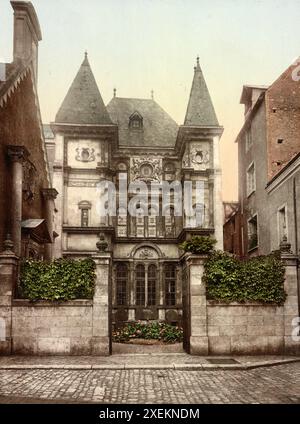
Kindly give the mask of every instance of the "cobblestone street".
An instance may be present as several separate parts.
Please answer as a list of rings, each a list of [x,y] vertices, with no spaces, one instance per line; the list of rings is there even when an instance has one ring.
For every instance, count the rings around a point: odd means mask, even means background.
[[[247,370],[239,370],[183,371],[166,369],[158,370],[144,370],[140,369],[132,370],[66,370],[62,369],[34,370],[0,370],[0,403],[22,402],[26,403],[31,399],[43,401],[50,401],[110,403],[187,403],[194,404],[223,403],[300,403],[300,363],[292,363],[277,366]]]

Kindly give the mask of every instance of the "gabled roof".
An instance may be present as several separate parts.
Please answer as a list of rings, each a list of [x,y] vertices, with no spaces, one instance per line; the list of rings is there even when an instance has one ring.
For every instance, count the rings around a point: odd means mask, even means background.
[[[80,124],[109,125],[112,123],[103,101],[92,71],[86,53],[85,58],[62,104],[56,116],[55,121],[57,123]]]
[[[158,147],[174,147],[177,135],[178,127],[176,122],[152,99],[139,99],[114,97],[106,107],[114,123],[118,125],[119,131],[119,146],[130,146],[135,147],[139,146]],[[139,114],[143,120],[143,125],[141,129],[130,128],[129,123],[130,117],[135,114]]]
[[[27,63],[19,59],[18,59],[10,63],[5,63],[5,80],[3,81],[0,80],[0,108],[5,107],[9,99],[20,85],[23,80],[29,75],[31,79],[32,88],[35,98],[36,112],[36,116],[40,133],[40,139],[45,165],[47,178],[49,186],[51,186],[50,180],[49,167],[48,162],[46,158],[46,150],[41,118],[38,95],[37,93],[34,73],[32,69],[32,64],[30,59]]]
[[[0,64],[4,69],[4,79],[0,81],[0,107],[4,106],[8,99],[14,92],[24,78],[30,70],[29,66],[24,65],[20,59],[16,61],[11,63]]]
[[[241,104],[245,104],[245,102],[249,101],[250,97],[251,99],[251,94],[253,90],[258,90],[262,92],[266,91],[269,87],[270,86],[264,85],[243,85],[242,93],[241,95],[240,102]]]
[[[199,58],[197,58],[197,65],[194,69],[194,76],[188,105],[184,123],[185,126],[217,126],[219,125],[218,121],[212,102],[199,62]]]

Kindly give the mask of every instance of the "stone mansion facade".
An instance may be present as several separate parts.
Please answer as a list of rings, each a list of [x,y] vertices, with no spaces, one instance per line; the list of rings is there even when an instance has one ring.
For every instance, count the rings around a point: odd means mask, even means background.
[[[86,53],[84,60],[57,114],[54,122],[44,128],[53,186],[59,192],[55,205],[55,230],[58,236],[55,242],[55,257],[83,258],[97,252],[96,243],[105,238],[112,256],[109,274],[112,285],[112,311],[113,323],[142,319],[159,319],[174,323],[180,323],[182,319],[182,288],[183,280],[179,244],[193,235],[210,234],[217,238],[217,248],[223,248],[223,214],[221,194],[221,173],[219,159],[219,142],[223,129],[218,122],[198,59],[194,71],[194,76],[184,124],[179,126],[159,105],[154,99],[121,98],[116,96],[105,106],[94,77]],[[117,216],[99,214],[99,202],[106,202],[97,189],[99,181],[111,181],[118,187],[125,178],[125,184],[141,181],[149,187],[151,183],[192,181],[193,186],[192,197],[193,207],[201,214],[201,223],[196,225],[189,216],[179,216],[175,213],[174,194],[171,190],[169,209],[170,213],[164,216],[161,192],[157,191],[159,210],[154,211],[149,209],[139,216],[132,217],[117,203]],[[196,203],[195,181],[200,181],[203,190],[201,203]],[[133,195],[128,194],[128,202]],[[140,204],[137,208],[145,208]]]

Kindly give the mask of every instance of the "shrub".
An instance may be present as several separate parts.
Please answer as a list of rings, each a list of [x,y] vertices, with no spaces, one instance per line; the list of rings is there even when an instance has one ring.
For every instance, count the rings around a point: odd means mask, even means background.
[[[40,261],[28,260],[24,260],[21,265],[21,274],[19,291],[19,295],[23,298],[27,298],[31,300],[46,300],[55,301],[60,300],[62,301],[74,299],[93,298],[95,278],[95,262],[90,258],[82,260],[60,259],[50,263]]]
[[[205,272],[204,277],[207,289],[207,298],[213,300],[246,302],[244,301],[256,301],[266,303],[270,303],[283,304],[286,298],[286,294],[284,290],[284,280],[285,268],[278,255],[274,254],[263,256],[255,257],[243,262],[223,252],[214,252],[205,264]]]
[[[126,324],[123,328],[115,330],[113,333],[113,341],[123,343],[133,339],[153,339],[162,341],[166,343],[170,343],[181,342],[183,339],[183,332],[182,328],[165,323],[155,321],[153,322],[146,322],[148,323],[137,322]]]
[[[189,240],[184,242],[178,246],[186,252],[190,252],[194,254],[208,254],[212,252],[216,243],[215,239],[208,236],[194,236]]]

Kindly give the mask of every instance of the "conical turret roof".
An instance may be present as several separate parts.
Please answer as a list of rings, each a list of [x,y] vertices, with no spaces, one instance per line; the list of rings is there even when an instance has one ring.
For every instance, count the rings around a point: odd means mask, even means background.
[[[59,123],[80,124],[108,125],[113,123],[112,122],[103,101],[88,60],[86,52],[85,57],[83,62],[55,118],[55,122]]]
[[[199,58],[197,58],[197,65],[194,69],[194,77],[193,81],[188,105],[184,123],[185,126],[217,126],[219,125],[218,121],[212,102],[204,77],[199,63]]]

